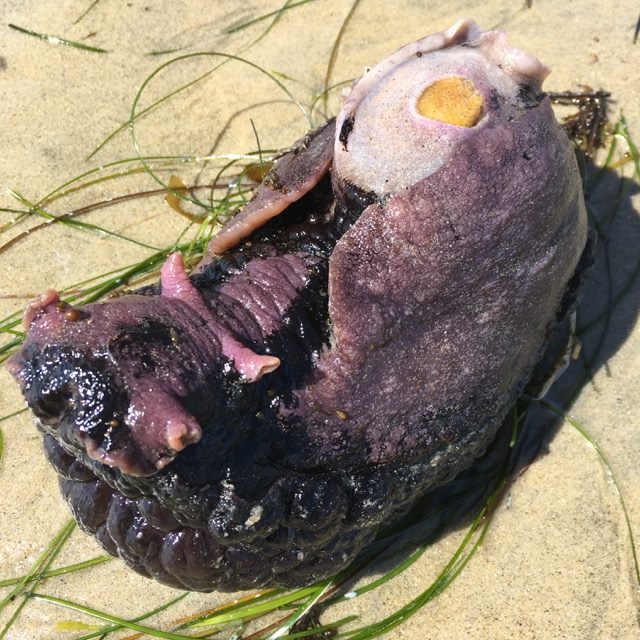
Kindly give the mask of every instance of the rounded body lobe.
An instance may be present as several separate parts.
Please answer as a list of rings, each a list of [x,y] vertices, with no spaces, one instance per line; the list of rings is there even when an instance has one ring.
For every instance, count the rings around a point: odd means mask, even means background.
[[[329,273],[330,311],[336,345],[320,360],[321,377],[303,391],[306,402],[332,416],[339,409],[351,418],[340,428],[362,433],[361,447],[369,447],[370,462],[415,459],[438,451],[441,432],[461,439],[472,430],[484,431],[490,423],[496,427],[525,384],[555,324],[562,297],[586,243],[587,223],[575,157],[546,102],[524,113],[514,127],[487,128],[457,149],[441,170],[391,197],[384,206],[372,203],[335,246]],[[318,424],[314,434],[322,442],[328,431],[325,423]]]

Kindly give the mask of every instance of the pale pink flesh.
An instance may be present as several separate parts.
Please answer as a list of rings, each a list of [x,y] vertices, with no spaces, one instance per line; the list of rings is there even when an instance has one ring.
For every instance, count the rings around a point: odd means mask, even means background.
[[[131,399],[127,422],[134,438],[146,458],[158,469],[164,468],[175,458],[175,454],[190,445],[199,441],[202,436],[202,430],[196,419],[186,411],[179,400],[161,389],[147,388],[143,394],[134,395]],[[145,475],[139,468],[134,456],[127,450],[118,450],[108,453],[89,438],[85,444],[87,453],[90,458],[134,476]]]
[[[29,303],[25,310],[22,321],[23,327],[28,329],[36,316],[43,310],[50,305],[56,304],[61,301],[58,292],[54,289],[51,288],[46,290],[36,298],[36,299]]]
[[[222,336],[222,350],[224,355],[232,360],[237,370],[250,382],[255,382],[265,375],[274,371],[280,366],[281,360],[274,356],[257,354],[234,339],[230,334],[227,333]]]
[[[201,307],[197,310],[202,311],[204,306],[199,293],[192,284],[186,272],[183,259],[180,253],[176,252],[169,255],[161,268],[161,283],[163,296],[178,299],[191,305]]]
[[[179,452],[187,446],[200,440],[202,436],[202,429],[194,417],[185,410],[181,402],[164,391],[159,389],[145,389],[144,393],[132,397],[129,409],[128,421],[132,433],[136,441],[143,449],[148,448],[150,453],[146,456],[152,460],[157,468],[161,469],[173,459],[174,453],[167,455],[163,452],[167,447],[173,452]]]

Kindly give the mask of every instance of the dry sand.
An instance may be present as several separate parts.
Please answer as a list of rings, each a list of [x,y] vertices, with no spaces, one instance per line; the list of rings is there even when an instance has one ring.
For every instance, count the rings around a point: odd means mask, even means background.
[[[9,187],[34,200],[85,169],[133,155],[129,135],[120,135],[90,163],[83,161],[90,150],[127,116],[137,88],[163,58],[145,56],[149,51],[174,48],[238,52],[261,32],[266,22],[233,35],[223,35],[224,27],[281,6],[278,0],[151,2],[102,0],[77,26],[72,23],[91,2],[3,0],[0,7],[0,117],[3,149],[0,158],[0,206],[15,207]],[[638,589],[621,507],[593,448],[566,424],[511,491],[510,500],[501,507],[485,544],[452,587],[388,637],[443,639],[639,639]],[[448,26],[464,14],[485,26],[506,28],[512,43],[535,54],[554,69],[545,88],[564,91],[586,85],[609,89],[640,141],[640,44],[631,44],[639,8],[636,1],[590,0],[567,2],[535,0],[529,10],[519,0],[450,1],[446,2],[363,0],[344,34],[333,76],[336,81],[354,77],[405,42]],[[586,386],[571,410],[606,450],[627,501],[631,522],[640,536],[640,408],[640,330],[635,326],[640,292],[636,285],[616,311],[593,384]],[[0,464],[0,579],[25,572],[68,516],[53,473],[41,454],[40,441],[26,414],[0,424],[6,449]],[[49,286],[61,287],[141,258],[147,250],[125,242],[109,240],[58,225],[30,236],[0,255],[0,316],[21,308],[28,298]],[[144,153],[207,153],[222,124],[241,107],[285,97],[273,83],[239,64],[228,64],[198,87],[169,104],[139,126]],[[297,80],[287,84],[304,99],[321,87],[332,43],[349,5],[338,0],[318,0],[291,10],[267,37],[244,54],[253,61]],[[176,592],[148,581],[113,561],[92,571],[50,581],[39,589],[129,617],[171,597]],[[462,528],[448,533],[408,572],[371,596],[350,601],[349,607],[367,619],[395,609],[422,590],[462,538]],[[257,107],[234,118],[221,146],[226,152],[255,148],[249,117],[253,118],[264,148],[287,145],[305,130],[305,122],[293,106],[277,102]],[[171,241],[183,223],[159,198],[131,202],[122,208],[101,210],[85,218],[160,246]],[[640,253],[639,198],[626,199],[611,233],[613,283],[618,291],[634,267]],[[13,639],[74,637],[53,627],[55,620],[81,617],[44,603],[30,601],[6,637]],[[50,44],[8,29],[7,22],[103,47],[111,53],[103,55]],[[102,184],[72,200],[75,206],[155,184],[146,178]],[[100,553],[93,540],[77,531],[59,561],[62,565]],[[156,95],[206,69],[201,62],[182,66],[151,87],[148,95]],[[0,416],[22,407],[16,386],[5,371],[0,371]],[[221,595],[193,595],[170,616],[221,602]],[[599,266],[586,297],[596,302],[606,277]],[[71,200],[51,209],[65,211]]]

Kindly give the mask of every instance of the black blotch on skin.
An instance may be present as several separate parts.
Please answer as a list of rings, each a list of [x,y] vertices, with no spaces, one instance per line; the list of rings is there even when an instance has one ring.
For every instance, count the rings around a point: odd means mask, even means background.
[[[110,421],[120,419],[124,405],[124,400],[106,360],[89,353],[82,353],[53,345],[44,347],[32,344],[25,347],[23,373],[25,399],[38,419],[41,429],[52,432],[68,432],[68,442],[80,444],[77,440],[81,435],[99,441],[104,437]]]
[[[339,139],[345,151],[347,150],[348,138],[355,124],[355,119],[353,116],[349,116],[349,117],[345,119],[342,125],[339,135]]]
[[[339,196],[336,201],[336,207],[334,221],[334,225],[335,233],[340,237],[356,222],[366,207],[374,203],[383,204],[387,196],[383,194],[380,196],[373,192],[365,190],[349,181],[345,180],[339,182],[335,181],[334,187]]]
[[[537,107],[539,105],[543,95],[530,85],[526,84],[520,84],[518,92],[518,98],[525,109],[529,109]]]

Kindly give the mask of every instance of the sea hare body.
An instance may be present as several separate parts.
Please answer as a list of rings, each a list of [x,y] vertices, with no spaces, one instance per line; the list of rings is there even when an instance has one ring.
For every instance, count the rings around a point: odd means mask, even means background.
[[[535,59],[508,46],[502,32],[486,32],[464,19],[445,31],[404,47],[365,74],[346,95],[340,115],[307,136],[277,161],[252,201],[212,240],[209,257],[188,277],[179,255],[169,256],[158,287],[78,309],[63,305],[54,291],[45,292],[27,311],[28,338],[10,366],[41,429],[48,457],[59,472],[62,490],[81,526],[140,573],[174,586],[202,590],[305,584],[342,568],[387,524],[407,510],[422,492],[453,477],[484,451],[570,311],[575,297],[576,269],[585,248],[587,225],[578,171],[568,140],[557,124],[540,86],[548,70]]]

